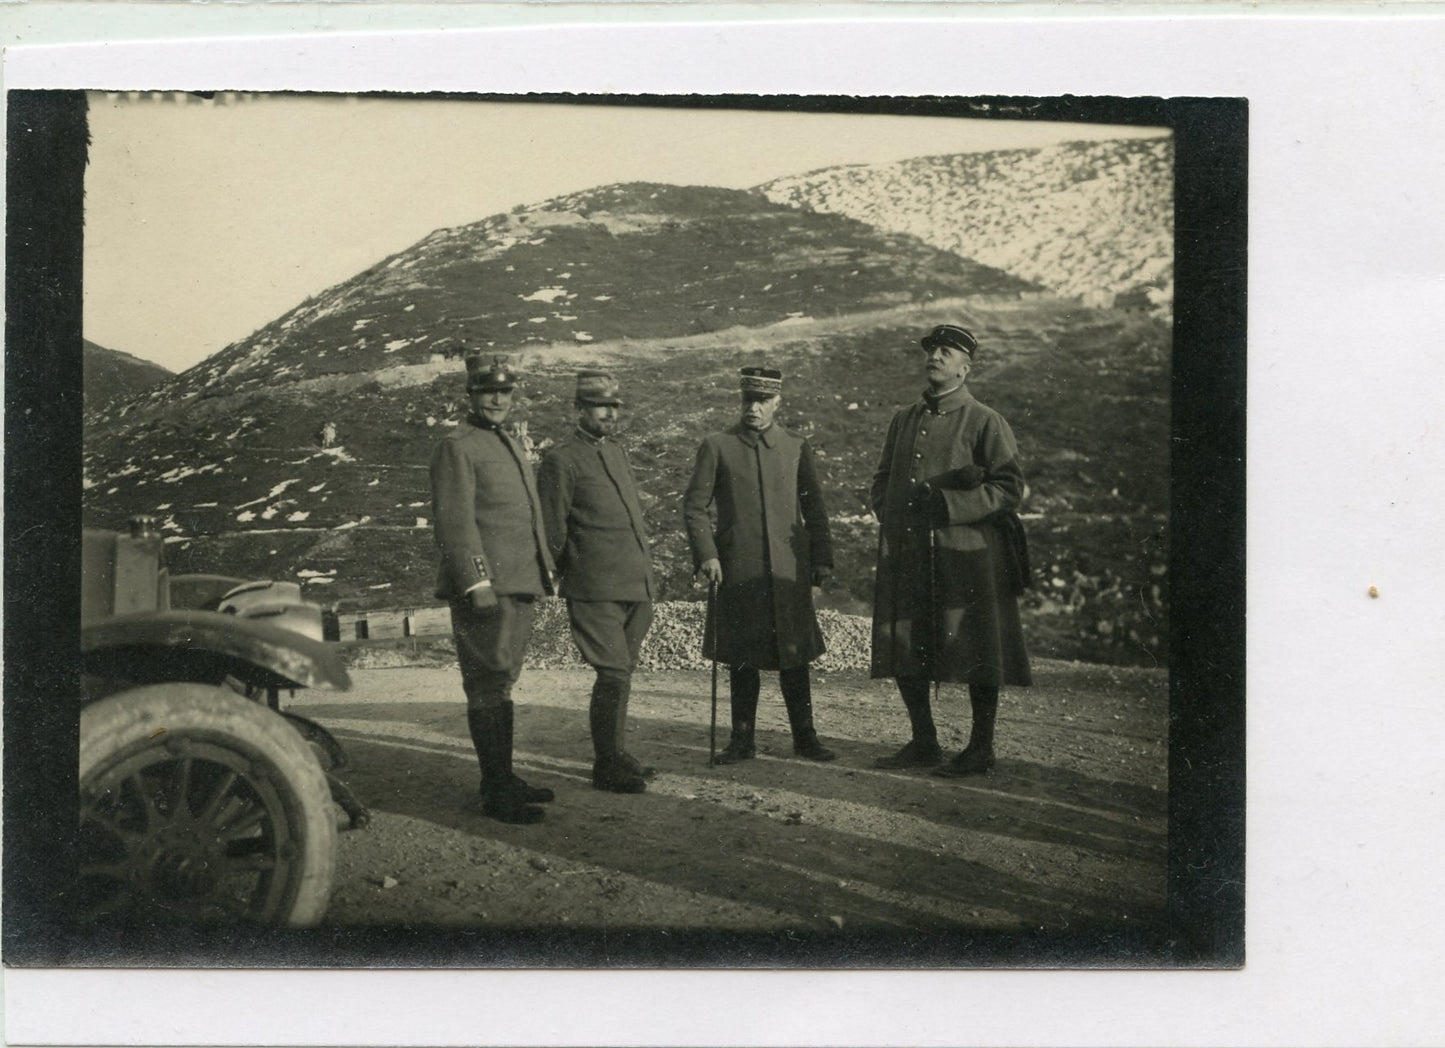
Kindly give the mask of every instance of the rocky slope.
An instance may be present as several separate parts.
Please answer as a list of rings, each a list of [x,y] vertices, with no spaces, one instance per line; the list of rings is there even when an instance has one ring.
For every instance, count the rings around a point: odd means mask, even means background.
[[[1111,305],[1115,296],[1125,295],[1159,309],[1172,301],[1173,244],[1172,141],[1163,138],[1069,143],[1046,148],[918,158],[892,164],[842,167],[777,180],[760,187],[771,200],[817,211],[847,215],[884,230],[913,235],[930,244],[1032,280],[1061,294],[1083,297],[1089,305]]]

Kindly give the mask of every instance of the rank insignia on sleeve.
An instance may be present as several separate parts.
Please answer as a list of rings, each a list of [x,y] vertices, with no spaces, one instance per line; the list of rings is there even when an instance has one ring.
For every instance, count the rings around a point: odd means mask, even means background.
[[[484,559],[480,556],[474,556],[472,560],[474,568],[479,579],[484,579],[488,578],[488,571]]]

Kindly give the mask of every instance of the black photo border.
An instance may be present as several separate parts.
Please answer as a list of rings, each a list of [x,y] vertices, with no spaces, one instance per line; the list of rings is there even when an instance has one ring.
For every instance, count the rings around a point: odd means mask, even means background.
[[[1171,584],[1168,895],[1165,926],[1128,932],[1115,928],[1032,935],[789,937],[724,933],[494,932],[387,928],[190,931],[104,941],[78,934],[66,921],[75,818],[79,675],[78,595],[81,475],[81,336],[86,92],[14,89],[8,93],[5,374],[3,953],[6,965],[30,967],[799,968],[1230,968],[1244,964],[1245,802],[1245,421],[1248,105],[1242,98],[943,97],[572,95],[390,95],[484,100],[1048,120],[1157,126],[1173,131],[1175,155],[1175,301],[1171,404],[1170,580]]]

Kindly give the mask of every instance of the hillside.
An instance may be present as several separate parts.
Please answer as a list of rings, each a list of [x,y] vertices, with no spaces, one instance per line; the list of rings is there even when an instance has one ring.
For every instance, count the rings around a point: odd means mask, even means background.
[[[114,404],[128,399],[157,385],[173,375],[168,369],[148,361],[83,340],[83,402],[86,413],[102,412]]]
[[[301,305],[138,400],[131,410],[171,406],[177,398],[239,394],[322,376],[339,376],[444,362],[468,348],[510,353],[559,343],[579,345],[616,339],[670,338],[880,307],[958,293],[1010,295],[1037,289],[1028,282],[922,243],[911,236],[879,232],[849,217],[808,212],[770,202],[755,192],[631,183],[586,191],[455,228],[442,229]],[[90,421],[103,426],[112,416],[102,413]]]
[[[785,208],[748,192],[626,185],[596,190],[438,233],[330,290],[145,396],[87,418],[84,512],[87,525],[117,527],[142,511],[159,517],[174,569],[296,579],[311,599],[350,610],[435,604],[427,465],[434,443],[465,411],[459,341],[517,357],[527,377],[518,414],[539,450],[571,429],[573,371],[596,361],[616,370],[628,401],[624,433],[640,483],[664,599],[697,599],[679,517],[681,496],[699,438],[736,417],[736,368],[766,360],[789,375],[780,420],[808,436],[818,453],[838,549],[838,573],[824,596],[825,607],[861,613],[870,602],[876,532],[863,499],[890,415],[921,388],[915,339],[943,319],[973,325],[985,345],[974,386],[979,398],[1003,411],[1018,432],[1034,497],[1026,509],[1042,587],[1029,598],[1029,621],[1039,654],[1151,664],[1164,660],[1169,330],[1137,312],[1083,309],[1006,273],[930,247],[903,233],[880,234],[851,218]],[[317,430],[327,421],[337,430],[334,445],[322,447]]]
[[[1062,295],[1080,296],[1089,304],[1108,305],[1121,295],[1164,308],[1172,300],[1173,246],[1172,140],[1162,138],[1068,143],[1046,148],[919,158],[890,164],[842,167],[776,180],[759,188],[772,200],[817,211],[847,215],[883,230],[913,235],[925,242],[1032,280]]]

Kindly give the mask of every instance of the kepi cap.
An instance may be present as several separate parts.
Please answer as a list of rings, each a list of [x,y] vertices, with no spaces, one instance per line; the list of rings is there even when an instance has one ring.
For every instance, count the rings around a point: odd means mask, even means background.
[[[971,332],[957,325],[945,324],[936,326],[919,341],[924,350],[929,350],[938,345],[956,349],[966,353],[972,361],[978,348],[977,340]]]
[[[518,374],[500,357],[495,357],[488,361],[480,355],[466,357],[467,381],[467,392],[492,391],[501,391],[514,389],[518,382]]]
[[[769,397],[782,394],[782,371],[772,368],[751,366],[740,369],[740,388],[742,392]]]
[[[619,394],[620,388],[618,381],[609,373],[597,370],[578,371],[575,400],[579,404],[620,406],[622,402]]]

